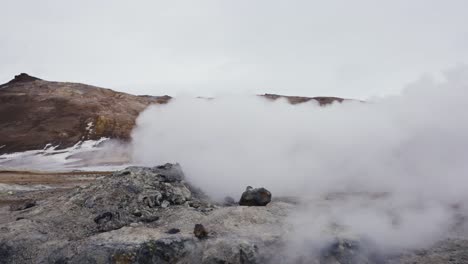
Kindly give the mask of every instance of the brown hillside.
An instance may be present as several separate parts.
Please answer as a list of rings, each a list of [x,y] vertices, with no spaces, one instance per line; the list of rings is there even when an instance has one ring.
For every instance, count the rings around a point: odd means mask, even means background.
[[[139,113],[152,103],[167,103],[171,97],[137,96],[83,84],[63,82],[52,82],[43,80],[21,73],[8,83],[0,86],[0,153],[4,153],[42,148],[49,143],[65,148],[73,145],[81,140],[92,139],[98,139],[102,137],[108,137],[126,140],[130,138],[130,134]]]
[[[47,81],[22,73],[7,83],[0,86],[0,154],[44,148],[49,143],[60,148],[70,147],[80,141],[90,139],[94,140],[104,137],[125,140],[129,140],[138,115],[150,104],[165,104],[172,98],[168,96],[137,96],[79,83],[57,82]],[[341,102],[346,99],[335,97],[309,97],[287,96],[272,94],[264,94],[263,97],[273,100],[280,98],[285,98],[292,104],[296,104],[314,100],[318,101],[322,106],[336,102]]]

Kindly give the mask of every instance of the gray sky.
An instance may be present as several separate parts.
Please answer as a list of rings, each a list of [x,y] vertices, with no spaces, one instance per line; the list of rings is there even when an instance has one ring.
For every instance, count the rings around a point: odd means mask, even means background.
[[[21,71],[49,80],[82,82],[138,94],[164,94],[177,95],[183,93],[206,95],[222,93],[258,93],[269,92],[310,96],[327,95],[361,98],[398,93],[406,83],[416,80],[424,73],[437,73],[455,65],[468,63],[468,0],[347,0],[311,1],[241,0],[182,1],[54,0],[0,0],[2,14],[0,18],[0,82],[5,82]]]

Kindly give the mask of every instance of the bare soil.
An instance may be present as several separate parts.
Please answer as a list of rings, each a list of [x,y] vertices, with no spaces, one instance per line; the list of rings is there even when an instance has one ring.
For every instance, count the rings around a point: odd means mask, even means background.
[[[0,223],[4,223],[13,220],[9,210],[11,205],[17,204],[29,200],[41,201],[52,196],[57,196],[65,193],[76,186],[82,186],[90,183],[101,177],[105,177],[113,172],[90,172],[86,171],[60,172],[26,171],[0,171],[0,185],[4,188],[0,188]],[[40,186],[39,189],[34,187]],[[26,187],[24,188],[17,188],[19,187]]]

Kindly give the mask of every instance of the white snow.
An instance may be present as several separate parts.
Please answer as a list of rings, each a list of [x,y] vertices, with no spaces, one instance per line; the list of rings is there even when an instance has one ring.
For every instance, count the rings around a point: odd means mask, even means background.
[[[86,131],[92,132],[93,131],[92,127],[94,126],[93,122],[89,122],[88,124],[87,122],[87,126],[86,129],[85,127]]]
[[[99,171],[120,169],[128,166],[128,164],[104,166],[87,166],[83,164],[86,154],[98,151],[102,148],[102,144],[110,139],[104,137],[97,140],[87,140],[78,142],[72,147],[64,149],[58,149],[58,145],[47,144],[42,150],[33,150],[29,151],[12,153],[0,155],[0,169],[31,170],[65,171],[74,170],[85,170],[89,171],[94,170]]]

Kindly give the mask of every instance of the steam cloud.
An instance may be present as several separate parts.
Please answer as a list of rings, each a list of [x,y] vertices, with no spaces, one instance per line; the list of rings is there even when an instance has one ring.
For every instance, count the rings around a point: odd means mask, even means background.
[[[468,197],[468,117],[467,113],[468,91],[468,68],[460,67],[445,73],[443,81],[425,77],[410,85],[398,96],[374,99],[366,102],[348,101],[324,107],[312,102],[292,106],[283,100],[272,102],[256,96],[225,96],[214,99],[178,98],[163,106],[152,106],[140,115],[133,136],[134,162],[150,165],[172,162],[180,162],[190,181],[194,182],[212,196],[220,198],[229,195],[237,198],[247,185],[267,187],[276,196],[297,196],[304,200],[301,210],[292,213],[290,220],[295,228],[291,235],[297,243],[290,246],[299,251],[304,242],[334,237],[329,225],[337,224],[347,232],[372,240],[380,248],[395,250],[424,246],[447,235],[456,220],[456,209]]]

